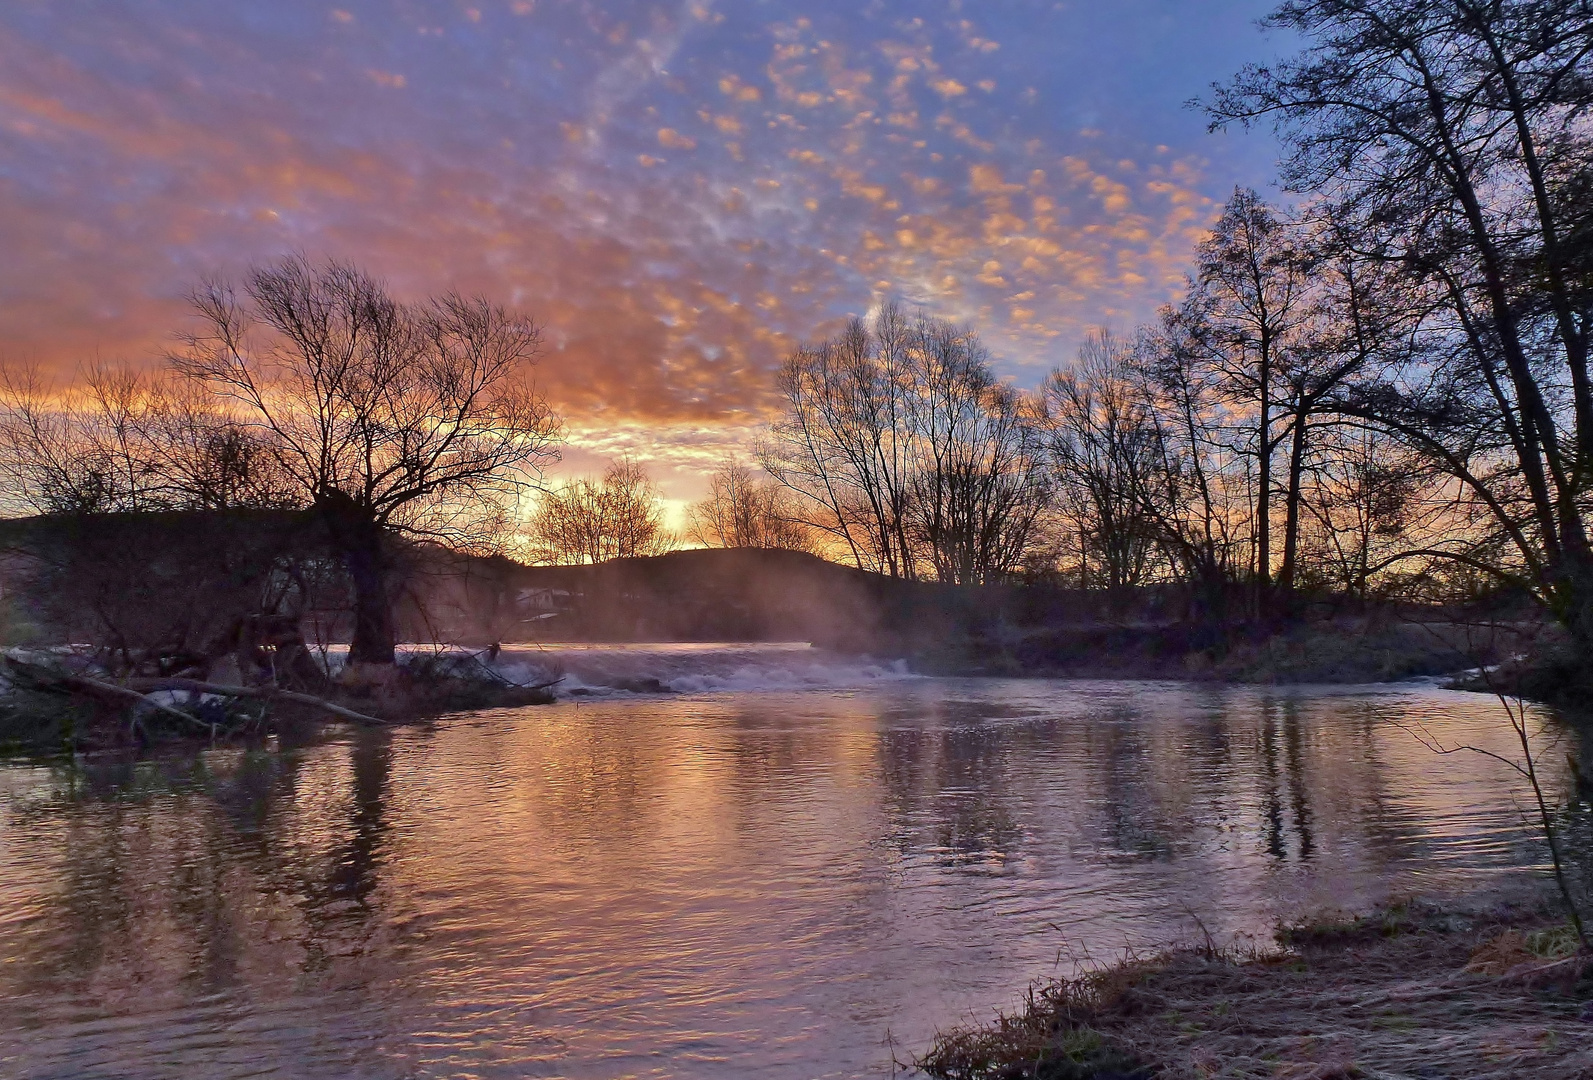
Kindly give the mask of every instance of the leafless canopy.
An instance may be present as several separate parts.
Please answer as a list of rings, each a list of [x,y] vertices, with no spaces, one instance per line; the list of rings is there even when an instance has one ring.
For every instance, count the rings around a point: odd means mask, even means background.
[[[759,455],[765,470],[803,499],[807,524],[830,535],[860,567],[910,579],[927,573],[947,582],[972,583],[996,579],[1021,565],[1046,494],[1031,401],[994,377],[988,355],[973,332],[924,315],[911,319],[892,303],[869,324],[856,319],[840,337],[793,353],[778,380],[786,410]]]
[[[299,257],[250,272],[242,291],[225,282],[209,282],[191,297],[204,326],[174,358],[177,369],[233,403],[243,421],[261,432],[283,472],[307,503],[348,500],[380,526],[454,536],[465,510],[497,505],[522,493],[557,456],[558,421],[529,383],[529,371],[540,345],[540,330],[530,322],[484,300],[451,293],[412,306],[399,303],[375,280],[348,264],[312,265]]]
[[[599,563],[611,559],[662,554],[671,549],[676,541],[665,525],[661,501],[648,475],[638,463],[627,459],[612,464],[599,481],[574,480],[545,492],[530,523],[531,553],[537,561],[559,564]]]
[[[98,365],[83,370],[73,384],[60,386],[34,368],[0,368],[0,482],[11,509],[45,514],[287,507],[296,503],[261,436],[227,414],[203,389],[182,378],[149,374],[126,367]]]
[[[725,462],[710,478],[708,496],[691,507],[688,513],[691,539],[707,547],[728,547],[773,548],[812,552],[815,546],[814,531],[801,520],[801,510],[791,493],[757,470],[732,459]]]
[[[1593,259],[1593,131],[1587,122],[1593,102],[1593,9],[1583,0],[1290,0],[1279,5],[1268,23],[1302,39],[1305,49],[1289,62],[1245,70],[1208,105],[1214,124],[1273,122],[1286,143],[1285,179],[1293,190],[1315,195],[1352,247],[1388,271],[1404,289],[1406,326],[1380,377],[1341,397],[1340,410],[1410,447],[1453,480],[1464,501],[1493,524],[1493,548],[1445,544],[1418,553],[1448,559],[1537,594],[1584,645],[1593,640],[1593,542],[1589,535],[1593,467],[1593,313],[1588,282]]]
[[[541,334],[531,322],[485,300],[451,293],[416,304],[398,303],[375,279],[348,265],[291,258],[250,272],[241,290],[226,282],[209,282],[191,297],[202,326],[173,358],[176,370],[209,390],[258,436],[301,503],[317,509],[346,558],[357,596],[353,658],[380,662],[392,659],[392,631],[386,579],[389,566],[384,537],[397,532],[477,545],[499,533],[515,501],[557,456],[558,420],[528,382]]]

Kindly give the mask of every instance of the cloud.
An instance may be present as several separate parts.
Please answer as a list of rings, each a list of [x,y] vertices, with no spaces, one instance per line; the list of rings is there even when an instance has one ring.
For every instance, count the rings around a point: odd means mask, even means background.
[[[397,11],[371,0],[327,8],[174,0],[158,17],[111,12],[89,24],[46,4],[0,9],[0,288],[0,359],[36,360],[64,371],[94,357],[154,362],[186,320],[183,293],[199,280],[297,251],[358,261],[410,298],[459,287],[523,308],[548,328],[538,380],[584,446],[642,451],[652,438],[677,470],[742,444],[774,408],[772,372],[795,344],[831,333],[889,293],[978,325],[1007,371],[1023,378],[1066,357],[1065,342],[1104,317],[1144,318],[1171,295],[1214,206],[1204,158],[1159,136],[1152,141],[1029,110],[1009,87],[1043,84],[1049,61],[1024,61],[1022,35],[964,23],[888,22],[838,2],[796,15],[785,5],[717,5],[667,0],[586,0],[578,4],[479,4],[480,21],[449,1],[420,0]]]

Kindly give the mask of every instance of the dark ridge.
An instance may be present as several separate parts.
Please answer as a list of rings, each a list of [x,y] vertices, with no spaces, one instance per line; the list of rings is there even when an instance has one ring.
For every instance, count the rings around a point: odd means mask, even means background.
[[[1068,588],[1047,580],[968,586],[898,580],[783,549],[697,549],[582,566],[530,567],[501,556],[477,557],[433,545],[407,544],[393,552],[401,587],[397,621],[401,639],[486,647],[496,643],[551,641],[805,641],[836,651],[908,658],[920,671],[935,673],[1140,678],[1190,678],[1264,682],[1357,682],[1446,673],[1487,663],[1515,646],[1508,634],[1479,638],[1462,612],[1434,607],[1315,604],[1289,620],[1245,621],[1218,618],[1187,589],[1169,584],[1111,593]],[[0,582],[5,642],[80,643],[173,655],[202,654],[251,617],[296,621],[308,643],[348,641],[349,586],[315,519],[302,512],[236,511],[45,517],[0,521]]]

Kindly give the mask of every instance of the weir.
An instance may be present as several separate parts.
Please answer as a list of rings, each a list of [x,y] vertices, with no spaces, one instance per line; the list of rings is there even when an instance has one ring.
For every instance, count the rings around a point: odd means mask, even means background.
[[[915,679],[904,661],[845,655],[818,648],[804,642],[758,643],[565,643],[505,646],[488,666],[508,680],[528,685],[560,679],[553,689],[562,698],[657,693],[691,693],[774,690],[860,688]]]

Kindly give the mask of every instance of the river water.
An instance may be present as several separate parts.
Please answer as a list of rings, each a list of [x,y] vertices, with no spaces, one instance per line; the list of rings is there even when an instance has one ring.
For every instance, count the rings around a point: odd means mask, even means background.
[[[5,1077],[841,1077],[887,1075],[942,1028],[1013,1004],[1029,982],[1205,930],[1221,939],[1266,933],[1276,919],[1323,906],[1359,906],[1400,893],[1472,888],[1544,856],[1524,825],[1507,769],[1473,752],[1437,756],[1424,741],[1512,751],[1497,702],[1419,685],[1262,689],[1147,683],[912,678],[897,665],[835,660],[801,646],[672,647],[506,653],[499,667],[563,671],[565,699],[555,706],[481,713],[387,732],[333,731],[304,746],[225,747],[82,766],[0,762],[0,1069]],[[1563,752],[1554,750],[1553,786],[1565,784]],[[622,693],[642,680],[676,693]]]

